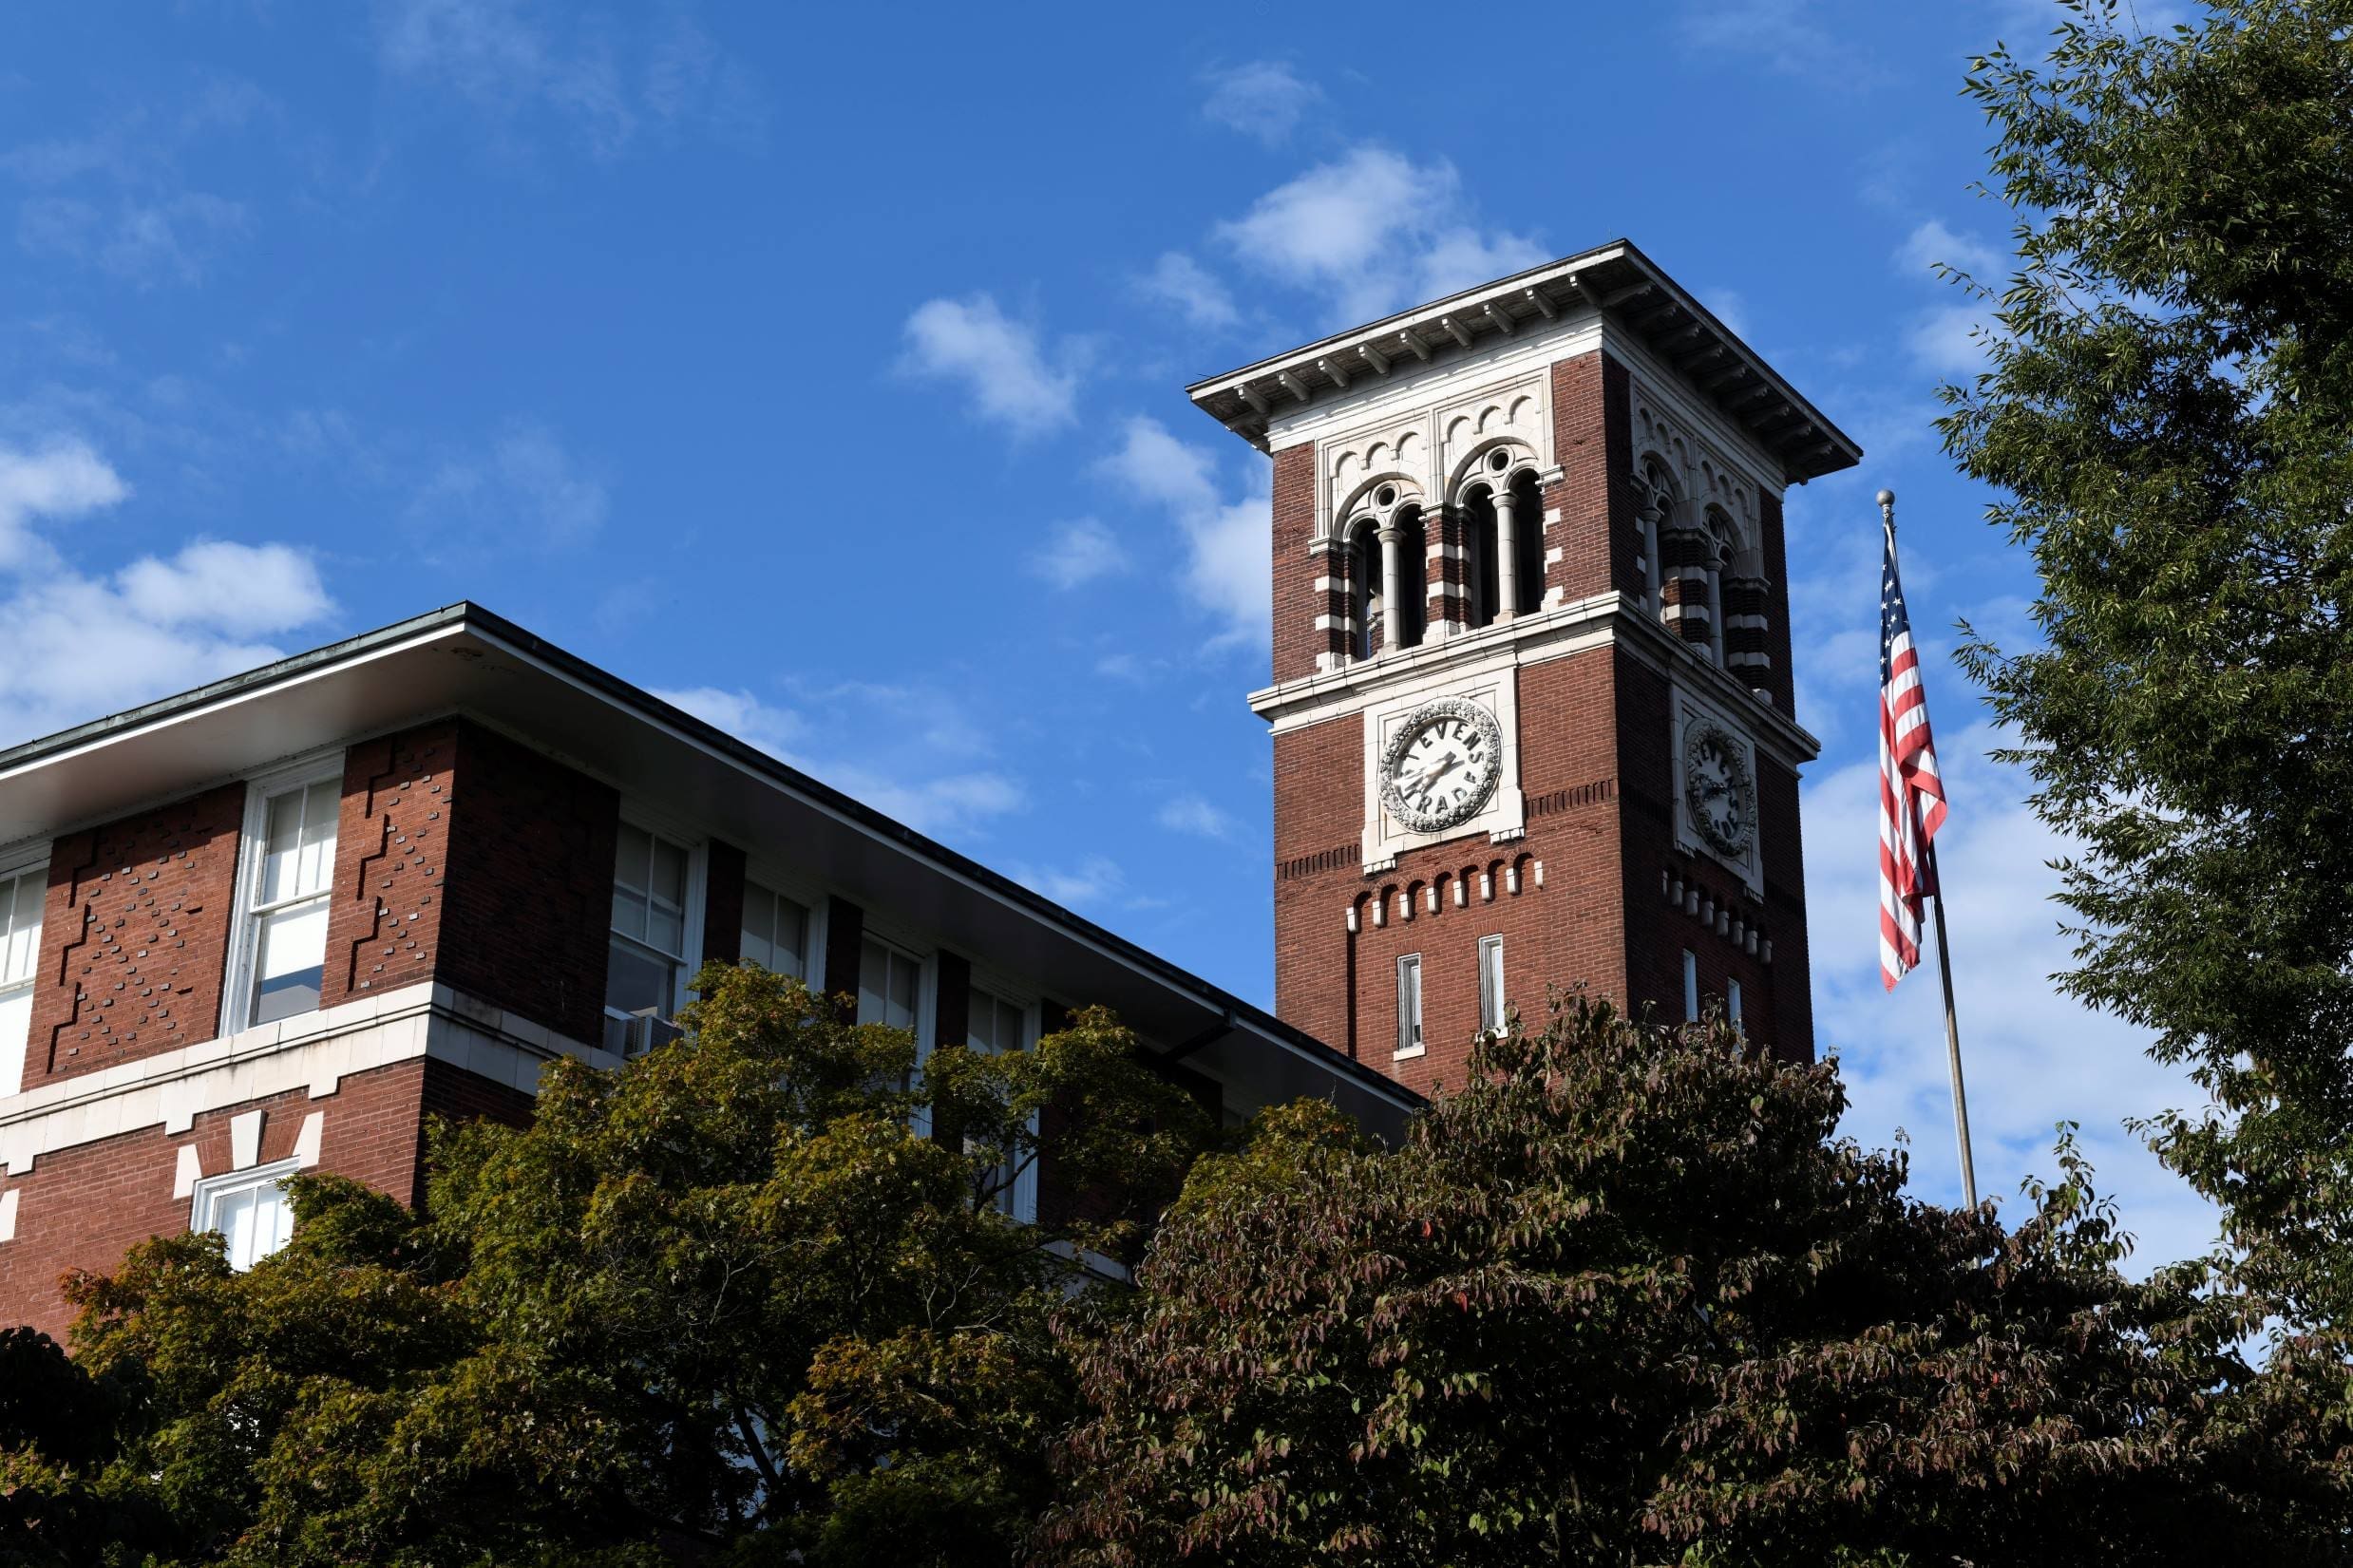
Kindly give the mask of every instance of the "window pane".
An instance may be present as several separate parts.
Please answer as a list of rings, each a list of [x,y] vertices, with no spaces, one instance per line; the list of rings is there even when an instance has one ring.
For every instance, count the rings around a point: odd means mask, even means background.
[[[233,1268],[240,1270],[251,1266],[256,1192],[249,1188],[220,1195],[214,1202],[212,1229],[218,1231],[226,1239],[228,1259]]]
[[[889,1020],[894,1028],[912,1029],[916,1021],[916,1000],[919,973],[917,965],[903,954],[893,954],[890,996],[891,1016]]]
[[[617,834],[612,929],[642,939],[646,930],[646,890],[649,878],[651,838],[643,830],[622,823]]]
[[[1398,973],[1398,1050],[1409,1051],[1421,1046],[1421,1011],[1420,962],[1417,956],[1400,960]]]
[[[1499,936],[1482,938],[1479,949],[1481,1028],[1488,1030],[1500,1030],[1504,1023],[1503,943]]]
[[[1742,1021],[1742,994],[1740,983],[1737,979],[1728,981],[1727,997],[1727,1013],[1729,1021],[1736,1025]]]
[[[776,968],[773,937],[776,907],[775,895],[755,884],[747,884],[739,949],[740,959],[773,972]]]
[[[303,819],[295,876],[296,894],[326,892],[332,881],[340,786],[337,781],[319,781],[304,793]]]
[[[675,964],[634,943],[617,937],[610,942],[605,1005],[608,1010],[628,1014],[654,1013],[666,1016],[674,1005]]]
[[[880,1023],[896,1029],[912,1030],[916,1022],[916,997],[920,968],[915,960],[870,937],[862,944],[858,1022]]]
[[[251,1022],[257,1024],[316,1010],[320,1003],[328,911],[325,901],[317,900],[260,916],[258,925],[254,1003]]]
[[[688,858],[685,851],[665,840],[656,838],[652,841],[654,880],[647,884],[656,902],[672,909],[682,909],[685,903]]]
[[[45,872],[28,872],[0,884],[0,986],[30,980],[36,965],[46,878]]]
[[[266,808],[265,845],[260,901],[274,904],[295,895],[297,861],[301,837],[303,791],[292,791],[270,800]]]
[[[1687,950],[1682,954],[1683,986],[1685,1017],[1687,1021],[1697,1021],[1699,1015],[1699,1003],[1696,958],[1695,954]]]
[[[25,987],[0,992],[0,1099],[14,1094],[21,1088],[22,1066],[28,1031],[32,999],[32,988]]]
[[[767,965],[773,972],[797,977],[805,977],[807,912],[801,904],[778,896],[774,901],[773,960]]]

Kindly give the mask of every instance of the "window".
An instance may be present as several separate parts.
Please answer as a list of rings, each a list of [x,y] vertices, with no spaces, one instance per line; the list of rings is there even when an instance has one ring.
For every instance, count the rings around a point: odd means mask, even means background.
[[[1727,997],[1727,1012],[1729,1021],[1736,1027],[1742,1023],[1742,993],[1740,982],[1736,979],[1728,981]]]
[[[249,818],[239,969],[241,989],[235,995],[234,1028],[249,1027],[315,1011],[321,1004],[328,918],[341,788],[338,774],[262,792],[256,814]]]
[[[1478,945],[1480,1025],[1483,1031],[1499,1033],[1505,1029],[1504,940],[1500,934],[1481,938]]]
[[[1696,955],[1691,950],[1683,950],[1682,957],[1683,1006],[1686,1021],[1696,1022],[1699,1017],[1699,996]]]
[[[678,1033],[668,1020],[678,1005],[687,957],[690,851],[651,830],[622,822],[617,840],[605,1003],[604,1048],[627,1056],[641,1054]]]
[[[1397,972],[1397,1040],[1396,1054],[1401,1057],[1420,1054],[1423,1049],[1421,959],[1417,954],[1399,958]]]
[[[876,1023],[913,1032],[917,1029],[921,964],[918,958],[874,936],[865,936],[862,944],[857,1011],[857,1023]]]
[[[23,1061],[28,1035],[47,878],[45,866],[30,866],[0,874],[0,1098],[17,1093],[21,1086]]]
[[[992,1054],[1029,1048],[1029,1009],[976,986],[969,992],[968,1048],[976,1052]],[[1036,1162],[1033,1157],[1015,1170],[1000,1168],[996,1201],[997,1209],[1012,1218],[1028,1223],[1035,1219]],[[1038,1130],[1033,1118],[1031,1132]]]
[[[755,882],[747,882],[739,953],[742,962],[754,963],[773,973],[799,978],[806,977],[808,912],[804,905]]]
[[[293,1209],[282,1181],[297,1170],[297,1161],[290,1160],[198,1181],[190,1224],[193,1231],[218,1231],[225,1237],[229,1265],[240,1273],[285,1246],[293,1231]]]

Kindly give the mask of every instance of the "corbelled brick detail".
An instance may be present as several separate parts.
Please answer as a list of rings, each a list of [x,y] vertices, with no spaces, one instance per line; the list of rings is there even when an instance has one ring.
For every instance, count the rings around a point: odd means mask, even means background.
[[[332,1007],[363,994],[399,989],[432,976],[442,934],[459,722],[453,719],[359,744],[347,750],[338,818],[333,894],[330,907],[321,1006]]]
[[[44,910],[40,976],[32,1006],[23,1086],[27,1088],[212,1039],[218,1030],[245,795],[243,784],[232,784],[129,818],[61,838],[52,848]]]
[[[355,746],[347,751],[323,1006],[432,978],[583,1043],[599,1041],[618,800],[613,789],[470,720],[451,717]]]

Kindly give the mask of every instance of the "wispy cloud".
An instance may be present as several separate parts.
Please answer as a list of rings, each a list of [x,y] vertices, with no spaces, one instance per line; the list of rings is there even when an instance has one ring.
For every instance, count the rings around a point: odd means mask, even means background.
[[[334,612],[309,554],[288,544],[198,540],[166,557],[141,557],[109,576],[85,576],[38,531],[43,525],[74,522],[124,502],[132,487],[85,443],[60,436],[28,450],[0,447],[0,742],[23,739],[281,656],[262,636],[312,625]],[[106,628],[107,657],[90,658],[88,639],[91,627]]]
[[[1877,82],[1885,68],[1853,41],[1852,29],[1834,26],[1822,15],[1821,0],[1689,0],[1682,14],[1680,28],[1685,42],[1695,47],[1736,55],[1743,61],[1762,62],[1775,71],[1827,85],[1851,86]]]
[[[1914,227],[1894,255],[1899,268],[1911,274],[1933,278],[1940,267],[1959,270],[1982,285],[1993,286],[2011,261],[2007,254],[1975,236],[1956,233],[1940,220],[1932,218]]]
[[[1175,307],[1188,326],[1212,331],[1229,329],[1240,323],[1240,312],[1224,284],[1186,254],[1169,251],[1159,257],[1150,272],[1137,280],[1137,293],[1148,302]]]
[[[1262,488],[1246,492],[1239,499],[1228,501],[1218,485],[1214,460],[1203,448],[1179,441],[1155,420],[1136,416],[1126,423],[1121,447],[1101,462],[1101,470],[1137,498],[1165,509],[1183,530],[1188,549],[1183,582],[1188,597],[1222,624],[1208,645],[1213,650],[1238,641],[1264,645],[1271,633],[1270,586],[1266,564],[1271,523],[1271,498]]]
[[[1107,856],[1088,855],[1074,868],[1061,869],[1016,862],[1007,868],[1013,879],[1061,904],[1080,908],[1126,900],[1127,881],[1123,869]]]
[[[1415,300],[1433,298],[1545,260],[1545,251],[1529,236],[1478,227],[1453,164],[1442,159],[1423,165],[1377,145],[1358,145],[1335,161],[1320,164],[1260,198],[1242,217],[1219,225],[1216,235],[1241,260],[1269,276],[1326,297],[1331,316],[1345,323],[1373,319]]]
[[[1320,87],[1300,76],[1288,63],[1260,60],[1209,71],[1204,78],[1210,90],[1201,111],[1208,121],[1276,146],[1288,139],[1305,116],[1323,99]]]
[[[167,283],[193,284],[199,281],[224,249],[247,231],[249,215],[242,204],[199,191],[151,199],[124,197],[103,202],[63,196],[30,198],[18,208],[17,240],[28,255],[56,256],[92,265],[111,275],[142,288]]]
[[[732,141],[755,142],[764,135],[768,112],[765,95],[748,68],[717,47],[682,10],[670,9],[650,31],[621,34],[606,17],[511,0],[386,0],[376,7],[377,59],[388,76],[404,85],[445,92],[506,128],[533,114],[543,114],[567,126],[595,156],[609,158],[624,152],[652,127],[667,131],[693,124]]]
[[[939,727],[883,727],[910,742],[878,762],[875,746],[853,758],[839,754],[826,741],[844,732],[838,723],[813,724],[799,710],[771,704],[741,689],[699,687],[655,691],[655,695],[915,828],[937,836],[976,833],[991,821],[1022,809],[1028,797],[1018,781],[995,768],[938,769]]]
[[[1224,840],[1233,836],[1237,826],[1230,816],[1199,795],[1188,791],[1174,796],[1162,805],[1155,818],[1159,825],[1171,831],[1212,840]]]
[[[446,520],[455,518],[498,530],[503,536],[558,547],[579,544],[602,529],[611,506],[607,484],[566,448],[555,432],[534,420],[510,421],[482,450],[445,459],[433,470],[409,506],[411,516]]]
[[[1031,571],[1066,592],[1126,570],[1129,562],[1114,533],[1098,520],[1089,517],[1059,524],[1051,533],[1046,543],[1030,557]]]
[[[1079,376],[1079,349],[1068,344],[1050,356],[1035,328],[1006,316],[992,296],[981,293],[960,300],[937,297],[920,306],[905,322],[902,369],[919,377],[962,384],[977,415],[1004,425],[1021,437],[1040,435],[1073,422]]]

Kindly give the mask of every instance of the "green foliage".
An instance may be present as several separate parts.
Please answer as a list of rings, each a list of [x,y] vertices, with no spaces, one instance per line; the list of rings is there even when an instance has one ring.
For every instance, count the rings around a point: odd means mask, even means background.
[[[1945,444],[1965,472],[2005,492],[1991,519],[2032,550],[2043,583],[2034,613],[2043,646],[2007,652],[1979,640],[1964,654],[2038,782],[2037,809],[2082,845],[2063,868],[2076,962],[2061,981],[2072,993],[2156,1031],[2159,1057],[2191,1065],[2214,1105],[2152,1128],[2160,1154],[2225,1210],[2237,1278],[2302,1332],[2353,1322],[2353,935],[2344,897],[2353,876],[2353,5],[2344,0],[2222,0],[2196,28],[2142,38],[2103,4],[2076,4],[2045,64],[2000,50],[1976,62],[1967,85],[1994,124],[1993,180],[2018,217],[2018,270],[2000,292],[1987,373],[1946,393]],[[2290,1361],[2337,1351],[2292,1337],[2281,1349]]]
[[[1047,1498],[1046,1447],[1074,1410],[1071,1372],[1047,1326],[1073,1282],[1067,1248],[1134,1246],[1210,1131],[1189,1097],[1148,1072],[1135,1038],[1097,1011],[1023,1053],[936,1052],[920,1074],[907,1034],[842,1021],[793,981],[714,966],[678,1040],[613,1073],[560,1061],[548,1069],[529,1129],[477,1123],[439,1128],[426,1216],[333,1177],[297,1181],[294,1240],[247,1274],[232,1274],[213,1235],[159,1239],[136,1249],[113,1277],[78,1280],[77,1363],[0,1348],[95,1402],[80,1447],[17,1432],[0,1385],[0,1454],[49,1455],[26,1475],[66,1524],[93,1486],[147,1533],[118,1532],[117,1555],[179,1563],[634,1566],[685,1556],[734,1564],[1004,1563]],[[1021,1166],[1045,1160],[1071,1184],[1098,1181],[1116,1199],[1081,1220],[1025,1227],[999,1211],[998,1195]]]
[[[1079,1303],[1065,1316],[1091,1413],[1061,1457],[1072,1487],[1043,1530],[1045,1559],[1060,1564],[1310,1563],[2062,1564],[2337,1560],[2317,1525],[2340,1501],[2325,1469],[2308,1460],[2310,1411],[2250,1395],[2231,1313],[2185,1270],[2135,1285],[2116,1271],[2127,1243],[2072,1148],[2021,1228],[1906,1200],[1902,1161],[1835,1139],[1844,1096],[1832,1067],[1793,1067],[1754,1053],[1729,1030],[1641,1027],[1578,1000],[1533,1036],[1519,1029],[1482,1049],[1468,1087],[1436,1101],[1395,1152],[1366,1145],[1332,1118],[1298,1108],[1265,1116],[1246,1150],[1204,1161],[1154,1242],[1134,1298]]]

